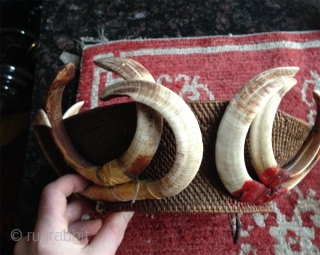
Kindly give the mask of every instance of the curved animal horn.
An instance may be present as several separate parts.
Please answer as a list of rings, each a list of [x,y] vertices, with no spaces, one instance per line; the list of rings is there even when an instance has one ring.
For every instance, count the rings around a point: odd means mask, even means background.
[[[288,190],[280,187],[272,188],[253,180],[249,175],[246,168],[244,158],[244,148],[245,140],[249,127],[256,115],[264,104],[268,101],[295,75],[299,68],[295,67],[282,67],[269,70],[258,75],[247,83],[234,97],[230,102],[219,125],[216,144],[216,164],[219,175],[223,183],[230,193],[241,201],[260,204],[271,200]]]
[[[50,164],[54,169],[60,176],[71,173],[75,172],[71,167],[67,165],[62,155],[56,146],[51,135],[51,124],[46,113],[40,108],[36,113],[32,123],[33,130],[34,130],[38,141],[41,148]],[[65,119],[74,115],[78,113],[84,102],[78,102],[69,108],[66,112],[63,117]]]
[[[65,119],[74,115],[78,114],[80,110],[84,103],[84,101],[79,101],[81,102],[78,102],[71,106],[64,114],[62,118]]]
[[[73,169],[68,166],[65,162],[59,150],[55,145],[51,135],[51,124],[46,113],[41,109],[36,112],[36,113],[32,123],[32,126],[35,133],[38,141],[47,159],[57,173],[61,176],[68,173],[74,173]],[[77,113],[77,110],[81,108],[81,104],[77,103],[77,104],[71,107],[72,110],[66,112],[64,117],[66,118],[73,115]]]
[[[203,150],[202,137],[198,123],[194,115],[191,110],[183,100],[176,94],[167,88],[159,84],[145,81],[123,81],[109,86],[105,89],[100,97],[103,101],[116,96],[128,95],[138,102],[145,104],[157,111],[165,118],[171,127],[175,137],[176,143],[176,156],[172,167],[168,174],[161,179],[156,181],[132,181],[128,183],[109,188],[96,185],[91,186],[82,193],[91,198],[112,201],[131,200],[134,198],[138,200],[152,198],[160,198],[172,196],[177,194],[189,185],[199,169],[202,158]]]
[[[272,144],[272,133],[273,121],[278,107],[283,96],[296,84],[296,80],[293,79],[285,85],[264,107],[256,116],[250,128],[250,154],[254,168],[257,173],[260,180],[265,184],[274,187],[293,178],[297,175],[304,171],[308,171],[308,167],[312,163],[318,152],[320,147],[320,116],[318,113],[316,122],[306,142],[294,159],[286,166],[282,169],[277,163],[273,153]],[[314,96],[316,103],[320,102],[318,93],[314,91]],[[298,183],[296,179],[294,183]]]
[[[157,149],[160,142],[163,125],[163,120],[162,116],[151,108],[142,104],[138,103],[136,104],[137,122],[136,132],[130,145],[126,152],[119,158],[105,164],[98,172],[100,179],[103,181],[104,185],[111,186],[129,181],[131,179],[139,175],[151,161]],[[102,68],[116,73],[126,80],[145,80],[154,82],[152,75],[140,64],[132,59],[120,58],[105,58],[94,61],[94,63]],[[118,178],[113,178],[112,175],[118,170]],[[121,179],[120,176],[124,176]]]
[[[127,152],[120,158],[107,163],[103,167],[93,165],[82,158],[82,157],[76,150],[66,132],[63,124],[59,118],[61,115],[61,108],[60,104],[63,90],[67,82],[61,82],[58,86],[59,81],[54,81],[50,88],[47,99],[46,108],[48,112],[55,112],[56,118],[52,118],[53,127],[52,132],[56,145],[64,156],[67,163],[79,173],[95,183],[109,186],[130,181],[132,177],[138,174],[148,165],[156,150],[160,140],[162,129],[162,117],[156,112],[145,106],[140,104],[137,108],[138,120],[137,122],[139,131],[135,136]],[[140,79],[145,77],[148,79],[153,79],[146,69],[134,61],[126,61],[122,59],[110,59],[110,61],[104,59],[102,62],[104,66],[110,66],[109,69],[115,71],[125,78],[130,79]],[[51,89],[54,86],[60,89]]]
[[[314,91],[313,92],[313,97],[317,105],[317,115],[315,123],[307,139],[307,140],[302,148],[295,157],[289,164],[285,166],[285,169],[291,173],[292,172],[296,172],[297,170],[301,170],[298,172],[307,171],[308,166],[313,164],[314,163],[311,163],[315,161],[316,163],[319,158],[320,142],[320,91],[316,90]]]
[[[61,106],[62,94],[65,87],[73,78],[75,74],[75,67],[72,63],[68,63],[70,64],[65,65],[63,69],[59,71],[49,88],[46,99],[45,106],[45,111],[51,124],[51,133],[53,140],[60,152],[63,156],[66,163],[72,168],[80,174],[86,178],[96,183],[101,183],[96,174],[100,167],[92,164],[85,160],[77,151],[69,137],[67,132],[63,123],[62,117]]]
[[[45,126],[49,128],[51,128],[51,124],[46,113],[41,109],[39,109],[36,113],[33,120],[32,125],[33,126]]]
[[[320,150],[319,150],[313,159],[305,169],[296,174],[294,177],[285,182],[280,185],[281,187],[286,189],[289,190],[295,187],[299,182],[303,180],[303,179],[312,169],[319,160],[320,158]]]
[[[272,134],[273,122],[279,105],[282,99],[285,95],[296,83],[296,79],[291,78],[270,100],[265,104],[257,114],[252,123],[250,127],[250,152],[251,160],[253,164],[255,170],[260,180],[263,183],[272,187],[274,187],[289,179],[289,174],[279,167],[276,161],[273,153],[272,142]]]
[[[106,70],[114,72],[121,76],[123,79],[127,80],[131,80],[135,79],[140,80],[145,80],[149,81],[154,82],[154,78],[152,76],[144,66],[137,62],[132,59],[118,57],[114,57],[112,58],[105,58],[97,60],[94,61],[95,64],[100,67]]]

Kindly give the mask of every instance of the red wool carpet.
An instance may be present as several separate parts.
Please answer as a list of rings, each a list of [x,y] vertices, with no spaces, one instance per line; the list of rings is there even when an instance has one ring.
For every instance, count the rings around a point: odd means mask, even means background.
[[[149,40],[120,41],[85,47],[84,51],[78,100],[86,102],[83,111],[103,105],[98,99],[99,94],[106,85],[116,82],[119,78],[115,75],[95,66],[92,61],[104,57],[125,57],[132,58],[146,67],[157,81],[171,89],[186,100],[230,100],[240,87],[257,74],[268,69],[281,66],[297,66],[301,68],[296,77],[298,83],[285,97],[280,105],[280,109],[313,125],[316,114],[316,105],[312,98],[312,91],[320,88],[320,31],[309,32],[280,32],[242,36],[229,36]],[[173,214],[162,213],[158,214],[136,213],[129,225],[123,242],[119,248],[118,254],[251,254],[320,254],[320,162],[299,185],[285,195],[273,201],[273,213],[240,214],[241,228],[239,242],[234,244],[227,214],[208,213],[204,214],[177,213]],[[110,104],[124,99],[113,99]]]

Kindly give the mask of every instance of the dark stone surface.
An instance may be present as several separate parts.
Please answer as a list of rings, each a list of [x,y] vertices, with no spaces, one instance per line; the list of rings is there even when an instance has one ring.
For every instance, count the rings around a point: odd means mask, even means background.
[[[58,69],[62,64],[59,59],[59,55],[64,51],[80,55],[81,49],[76,41],[82,36],[99,38],[99,31],[104,30],[104,36],[110,40],[144,38],[183,37],[236,34],[244,34],[277,31],[296,31],[320,29],[319,9],[315,6],[318,1],[292,0],[246,0],[241,1],[229,0],[179,0],[175,1],[157,0],[148,1],[118,0],[94,0],[90,1],[72,0],[48,0],[43,2],[43,11],[40,32],[40,48],[36,70],[31,118],[37,109],[42,108],[46,90]],[[18,227],[24,232],[33,230],[39,200],[42,188],[57,176],[45,158],[36,140],[34,132],[30,129],[28,141],[23,183],[23,191],[21,197],[19,222]],[[63,108],[70,106],[75,100],[78,78],[65,90]]]

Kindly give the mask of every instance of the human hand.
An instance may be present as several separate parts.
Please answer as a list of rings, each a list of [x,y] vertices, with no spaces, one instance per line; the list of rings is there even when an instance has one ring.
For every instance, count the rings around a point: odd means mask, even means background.
[[[126,212],[114,213],[103,222],[99,219],[83,221],[80,219],[82,215],[90,211],[89,205],[85,201],[77,200],[67,204],[67,197],[74,193],[82,191],[88,186],[89,182],[81,176],[75,175],[65,175],[45,187],[42,193],[39,207],[38,216],[34,231],[16,243],[14,250],[14,254],[40,254],[44,255],[71,254],[115,254],[115,253],[123,238],[128,223],[133,216],[133,212]],[[88,243],[88,236],[95,236],[89,245]]]

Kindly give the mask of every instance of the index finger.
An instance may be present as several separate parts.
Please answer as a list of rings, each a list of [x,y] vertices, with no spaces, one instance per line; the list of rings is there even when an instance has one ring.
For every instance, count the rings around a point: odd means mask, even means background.
[[[91,244],[86,247],[88,254],[114,254],[118,248],[124,236],[124,234],[128,224],[134,213],[135,212],[117,212],[108,217],[104,222],[103,225],[92,241]]]
[[[35,232],[47,232],[67,230],[68,228],[68,220],[66,216],[67,197],[74,193],[82,191],[89,185],[89,181],[82,177],[78,175],[72,174],[68,174],[47,185],[42,192],[39,207],[38,215],[38,219],[35,228]]]

